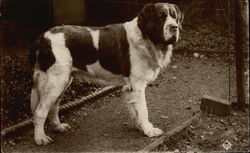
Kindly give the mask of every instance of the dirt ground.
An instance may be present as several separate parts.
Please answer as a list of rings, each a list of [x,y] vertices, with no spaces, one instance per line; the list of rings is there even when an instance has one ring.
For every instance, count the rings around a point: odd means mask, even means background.
[[[87,151],[91,152],[108,151],[138,151],[154,140],[156,138],[147,138],[140,132],[133,128],[125,104],[123,103],[121,94],[119,91],[93,102],[85,104],[78,108],[61,114],[61,120],[68,123],[72,126],[72,130],[64,134],[56,133],[52,131],[49,126],[46,129],[47,134],[54,140],[54,143],[48,146],[36,146],[33,139],[33,128],[27,128],[10,136],[2,138],[2,151],[7,152],[66,152]],[[149,85],[146,91],[146,96],[148,104],[150,121],[156,126],[165,131],[169,131],[192,116],[194,112],[199,111],[200,104],[200,100],[205,94],[222,98],[228,99],[229,87],[229,70],[226,56],[205,56],[201,58],[196,58],[192,55],[182,54],[174,54],[172,61],[169,67],[162,72],[156,81]],[[240,142],[235,150],[240,149],[246,150],[246,144],[249,144],[249,135],[247,123],[249,118],[247,113],[236,112],[222,121],[231,122],[221,131],[226,131],[232,129],[237,129],[227,135],[243,133],[235,138]],[[223,148],[212,145],[215,144],[220,144],[226,139],[218,137],[207,137],[206,132],[203,137],[205,142],[210,142],[202,145],[206,147],[197,147],[198,139],[191,149],[181,147],[177,145],[171,148],[168,146],[158,148],[156,151],[185,150],[194,150],[198,148],[199,151],[222,151]],[[221,128],[221,119],[218,123],[218,118],[205,115],[201,115],[202,122],[197,122],[192,125],[190,131],[199,136],[203,136],[199,133],[208,131],[204,128],[209,125],[209,129],[216,133],[216,128],[210,128],[214,125]],[[231,100],[235,101],[236,96],[235,91],[235,68],[231,64]],[[236,121],[240,121],[235,123],[230,121],[231,117]],[[179,141],[186,141],[185,137]],[[184,134],[188,138],[188,134]]]
[[[154,151],[160,151],[158,152],[167,151],[173,151],[177,152],[181,151],[188,152],[186,151],[201,152],[199,151],[206,152],[222,151],[225,152],[250,152],[249,135],[249,110],[241,111],[233,109],[232,115],[225,117],[220,117],[208,114],[203,113],[199,119],[195,121],[188,127],[184,130],[174,135],[168,139],[163,143],[157,147]],[[230,143],[229,148],[224,148],[225,143]]]

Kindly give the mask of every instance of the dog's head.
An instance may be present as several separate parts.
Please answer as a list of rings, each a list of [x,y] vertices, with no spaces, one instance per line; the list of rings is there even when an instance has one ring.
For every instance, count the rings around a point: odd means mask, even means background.
[[[179,31],[182,27],[181,24],[183,21],[184,16],[183,15],[178,6],[174,4],[164,3],[157,3],[155,4],[147,4],[141,11],[138,16],[138,25],[141,30],[144,37],[148,37],[152,42],[156,43],[173,44],[173,43],[178,41],[179,39]]]

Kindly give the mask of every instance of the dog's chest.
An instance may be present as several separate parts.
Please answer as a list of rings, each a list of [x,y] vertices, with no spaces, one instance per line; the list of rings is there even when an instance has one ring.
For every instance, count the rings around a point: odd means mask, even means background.
[[[158,54],[150,54],[148,50],[142,50],[135,49],[130,51],[131,57],[130,56],[131,62],[131,76],[145,80],[146,82],[150,82],[155,80],[157,77],[161,69],[162,69],[167,66],[170,62],[171,61],[170,59],[172,55],[172,51],[173,50],[169,49],[163,53],[161,51],[157,51],[160,53]],[[147,54],[145,54],[146,51],[149,53]],[[143,55],[142,53],[143,51]]]

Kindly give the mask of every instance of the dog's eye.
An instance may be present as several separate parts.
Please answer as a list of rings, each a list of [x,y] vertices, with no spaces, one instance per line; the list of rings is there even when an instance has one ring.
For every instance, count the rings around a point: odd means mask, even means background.
[[[169,13],[172,18],[176,18],[176,14],[174,10],[170,9],[169,8]]]
[[[159,16],[159,18],[164,19],[167,17],[167,12],[161,12]]]

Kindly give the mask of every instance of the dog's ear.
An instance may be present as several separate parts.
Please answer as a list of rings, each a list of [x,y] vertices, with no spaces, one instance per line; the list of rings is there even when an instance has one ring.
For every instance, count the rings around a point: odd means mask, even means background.
[[[155,9],[155,5],[153,4],[147,4],[140,12],[138,15],[138,25],[141,30],[146,32],[151,30],[153,28],[155,20],[155,14],[154,16]]]
[[[184,18],[184,14],[180,11],[179,7],[175,4],[172,4],[174,7],[177,13],[177,17],[178,23],[179,28],[182,29],[182,25]]]

